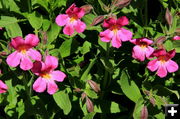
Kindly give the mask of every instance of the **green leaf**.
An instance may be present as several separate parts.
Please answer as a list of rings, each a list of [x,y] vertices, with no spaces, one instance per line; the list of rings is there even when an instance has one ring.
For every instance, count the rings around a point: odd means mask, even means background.
[[[0,23],[0,27],[4,27],[10,25],[12,25],[18,22],[18,21],[15,17],[5,16],[1,16]]]
[[[173,41],[173,45],[177,53],[180,53],[180,41]]]
[[[90,112],[92,113],[87,113],[89,114],[85,115],[86,116],[82,118],[84,119],[93,119],[93,118],[96,113],[94,112]]]
[[[33,0],[32,3],[33,7],[35,5],[42,6],[48,13],[49,11],[48,4],[47,0]]]
[[[86,89],[85,92],[88,96],[89,97],[93,99],[97,99],[98,97],[96,93],[90,89]]]
[[[63,58],[69,56],[76,51],[78,46],[78,42],[77,41],[73,39],[69,39],[69,40],[64,41],[60,47],[59,49],[60,53]]]
[[[129,79],[128,74],[127,75],[126,70],[125,72],[123,69],[122,74],[120,78],[120,80],[118,80],[118,84],[119,83],[124,94],[131,100],[136,103],[138,100],[138,99],[142,98],[142,96],[138,87],[134,81]]]
[[[28,15],[28,19],[31,25],[34,29],[40,29],[42,25],[43,21],[42,18],[42,14],[41,16],[38,12],[34,12]]]
[[[58,36],[61,29],[61,27],[59,27],[56,23],[52,23],[50,28],[47,32],[48,42],[48,44],[51,44]]]
[[[143,98],[140,98],[136,103],[135,108],[133,114],[133,118],[136,119],[140,119],[140,114],[142,109],[144,105],[143,102],[144,102]]]
[[[173,49],[174,49],[172,41],[168,40],[164,43],[164,45],[167,51],[169,51]]]
[[[82,19],[86,24],[88,27],[91,23],[92,24],[93,21],[96,16],[95,15],[90,13],[90,14],[85,15]]]
[[[89,52],[91,47],[91,43],[87,41],[85,41],[82,48],[81,49],[81,53],[84,54],[88,53]]]
[[[70,112],[72,107],[71,104],[69,97],[69,96],[66,91],[60,91],[56,93],[53,95],[53,97],[54,99],[57,104],[63,111],[65,115],[69,114],[69,112]]]
[[[120,107],[119,109],[119,104],[114,102],[111,102],[111,108],[110,106],[111,113],[117,113],[121,112]]]
[[[105,68],[109,73],[113,73],[114,71],[114,69],[112,64],[109,60],[108,61],[106,57],[103,57],[100,59]]]

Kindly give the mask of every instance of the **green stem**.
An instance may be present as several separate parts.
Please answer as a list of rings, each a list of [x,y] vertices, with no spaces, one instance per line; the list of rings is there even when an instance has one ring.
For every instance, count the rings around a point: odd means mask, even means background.
[[[32,11],[32,9],[31,0],[26,1],[28,2],[28,12],[31,13]]]
[[[144,24],[146,28],[148,24],[148,0],[145,0],[145,5],[144,18],[145,23]],[[144,32],[144,36],[147,37],[147,29],[145,29]]]
[[[105,68],[105,74],[103,83],[103,87],[105,90],[108,84],[108,78],[109,74],[107,70]],[[107,48],[106,57],[109,61],[109,55],[110,49],[110,45],[111,44],[107,43]]]
[[[28,78],[26,76],[26,72],[23,72],[23,80],[22,78],[23,82],[23,83],[25,87],[26,95],[29,97],[26,99],[30,100],[30,95],[28,86],[28,82],[26,78]]]

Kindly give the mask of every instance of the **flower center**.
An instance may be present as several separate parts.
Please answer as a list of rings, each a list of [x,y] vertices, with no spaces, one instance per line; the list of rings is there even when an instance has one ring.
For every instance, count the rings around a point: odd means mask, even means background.
[[[163,56],[159,56],[158,59],[160,61],[162,62],[160,63],[165,63],[168,59],[166,56],[162,55]]]
[[[113,30],[114,34],[117,34],[118,30],[118,26],[117,25],[113,25],[112,28],[112,32]]]
[[[146,48],[147,47],[147,43],[143,42],[141,42],[140,45],[141,48]]]
[[[73,22],[77,20],[79,18],[75,15],[74,15],[70,18],[70,22]]]
[[[28,48],[25,46],[20,46],[18,49],[18,51],[22,53],[22,54],[26,54],[26,52]]]
[[[42,78],[49,79],[51,78],[51,75],[48,73],[41,73],[40,75]]]

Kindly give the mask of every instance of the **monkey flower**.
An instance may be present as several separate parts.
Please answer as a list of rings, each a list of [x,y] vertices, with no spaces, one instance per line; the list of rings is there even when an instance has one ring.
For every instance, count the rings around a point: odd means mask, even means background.
[[[67,35],[72,35],[74,32],[75,29],[78,33],[82,33],[86,28],[86,24],[80,20],[85,14],[85,10],[83,8],[79,8],[75,6],[77,5],[73,4],[66,10],[66,14],[60,14],[56,17],[55,21],[57,25],[61,26],[65,26],[63,30],[63,33]]]
[[[5,93],[7,91],[8,87],[7,86],[4,82],[0,80],[0,94],[3,93]]]
[[[126,25],[130,22],[129,21],[126,16],[123,16],[117,19],[117,20],[113,18],[105,19],[103,23],[103,27],[108,28],[108,29],[102,32],[100,32],[100,37],[101,41],[106,42],[110,42],[111,40],[112,46],[117,48],[121,47],[122,43],[122,42],[130,40],[132,37],[132,32],[121,27]]]
[[[34,62],[33,68],[31,69],[34,74],[40,77],[35,81],[33,85],[33,89],[37,92],[44,92],[47,86],[47,91],[49,94],[53,94],[58,90],[58,86],[56,85],[55,81],[62,82],[66,76],[64,73],[58,70],[53,70],[57,68],[58,64],[58,59],[56,57],[52,56],[46,56],[45,61],[46,62],[38,61]]]
[[[150,61],[149,62],[147,65],[147,68],[152,71],[153,71],[153,72],[157,70],[157,75],[162,78],[165,77],[166,77],[168,71],[169,72],[171,73],[174,72],[178,70],[178,64],[172,60],[170,59],[174,57],[176,52],[174,51],[176,50],[172,50],[168,52],[167,53],[165,49],[157,49],[159,50],[155,50],[152,55],[153,56],[158,58]]]
[[[144,61],[146,56],[147,59],[148,57],[149,59],[149,57],[153,52],[154,50],[155,49],[150,46],[148,45],[150,45],[154,42],[153,41],[146,38],[141,38],[137,39],[134,39],[129,41],[136,45],[136,46],[133,47],[132,57],[140,61]]]
[[[6,60],[7,64],[12,67],[17,67],[20,63],[20,68],[23,70],[28,70],[32,68],[33,66],[33,61],[32,63],[31,59],[34,60],[40,61],[41,59],[41,54],[37,51],[33,49],[32,48],[38,45],[39,41],[39,39],[36,35],[32,34],[28,34],[25,39],[24,41],[23,38],[19,36],[14,38],[13,37],[10,43],[10,44],[16,51],[9,55]]]

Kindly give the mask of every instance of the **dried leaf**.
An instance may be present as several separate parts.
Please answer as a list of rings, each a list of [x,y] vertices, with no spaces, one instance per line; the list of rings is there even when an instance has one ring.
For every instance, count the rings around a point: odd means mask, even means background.
[[[147,106],[144,106],[141,111],[141,114],[140,119],[148,119],[148,113]]]
[[[165,18],[169,26],[173,25],[172,24],[173,18],[168,8],[166,10]]]

